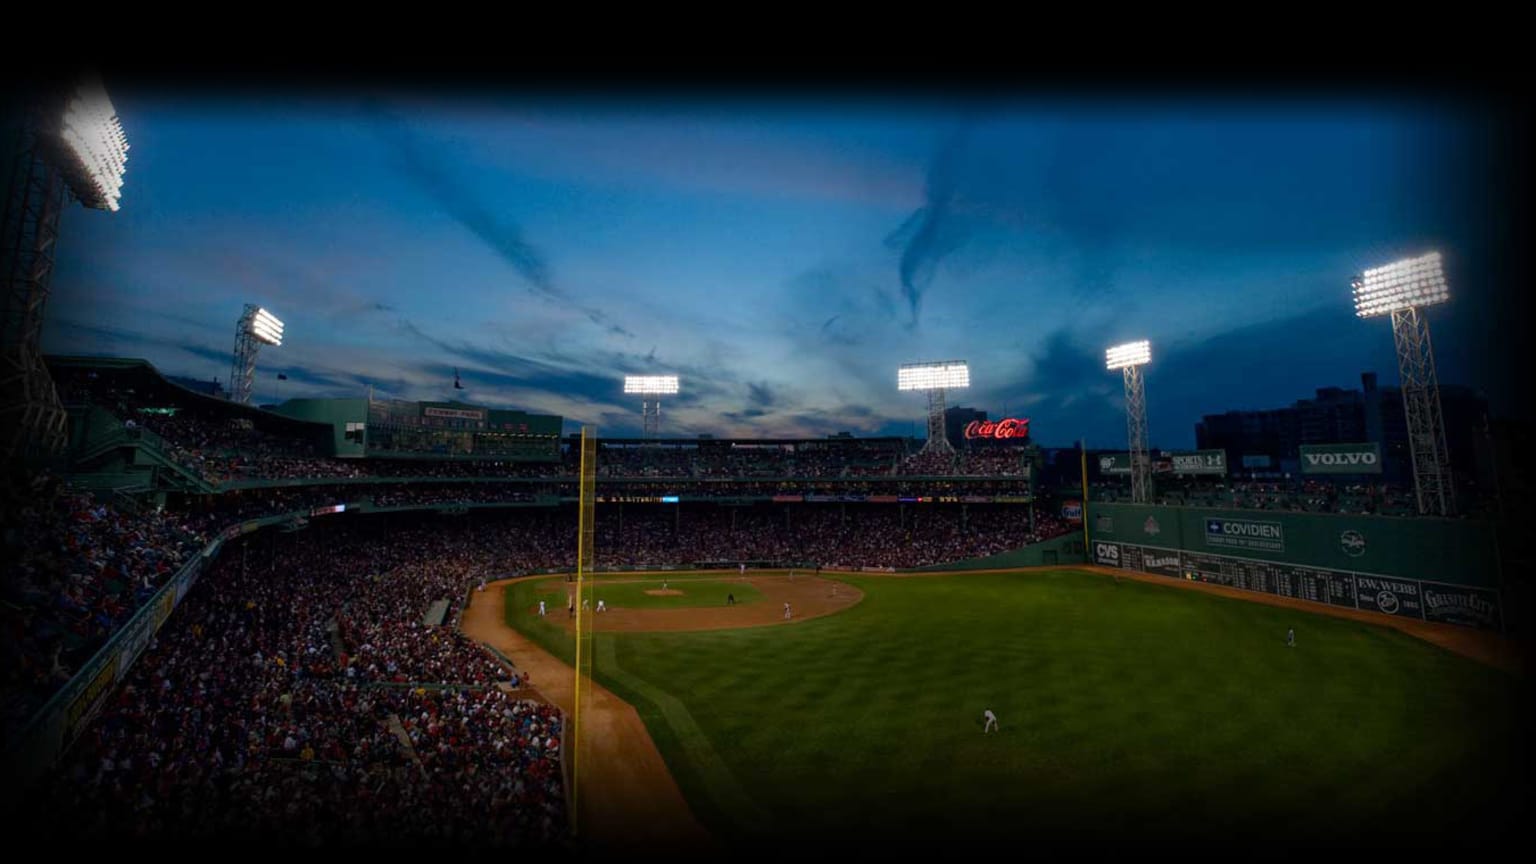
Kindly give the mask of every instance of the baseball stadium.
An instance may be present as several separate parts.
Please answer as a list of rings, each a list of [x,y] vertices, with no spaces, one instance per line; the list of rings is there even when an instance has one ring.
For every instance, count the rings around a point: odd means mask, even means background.
[[[375,386],[350,394],[253,398],[257,372],[303,324],[251,302],[239,310],[227,393],[139,354],[42,351],[43,277],[7,301],[4,745],[7,807],[36,844],[205,856],[254,849],[496,850],[575,857],[774,857],[1164,850],[1237,846],[1270,853],[1340,847],[1408,855],[1449,847],[1490,852],[1520,831],[1527,806],[1529,555],[1520,525],[1532,494],[1514,440],[1461,421],[1454,392],[1436,381],[1425,310],[1453,300],[1437,253],[1342,273],[1336,316],[1391,319],[1401,385],[1358,391],[1356,426],[1297,433],[1271,457],[1221,437],[1220,414],[1204,418],[1195,449],[1154,449],[1147,416],[1158,417],[1157,343],[1106,344],[1091,373],[1111,381],[1117,434],[1102,447],[1045,445],[1056,417],[1028,410],[989,416],[949,404],[973,384],[969,361],[908,358],[887,383],[925,433],[715,436],[670,431],[661,403],[683,400],[693,379],[648,368],[611,383],[638,410],[635,426],[615,429],[519,401],[483,399],[433,398]],[[116,211],[115,191],[40,124],[16,163],[50,179],[52,200]],[[7,209],[5,273],[37,272],[42,234],[58,235],[58,207]],[[36,192],[29,175],[13,179],[9,201]]]

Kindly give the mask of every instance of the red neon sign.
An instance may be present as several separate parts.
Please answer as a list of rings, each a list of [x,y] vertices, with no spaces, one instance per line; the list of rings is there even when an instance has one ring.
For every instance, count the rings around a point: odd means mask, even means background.
[[[972,421],[965,426],[964,435],[966,439],[985,438],[1007,439],[1028,437],[1030,419],[1007,418],[999,421]]]

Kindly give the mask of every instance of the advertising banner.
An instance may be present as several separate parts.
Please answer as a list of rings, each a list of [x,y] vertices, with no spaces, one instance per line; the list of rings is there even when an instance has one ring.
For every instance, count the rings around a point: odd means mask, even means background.
[[[1422,585],[1424,618],[1429,621],[1456,624],[1492,630],[1503,630],[1500,612],[1499,597],[1496,591],[1460,586],[1453,586],[1425,581]]]
[[[1182,564],[1180,555],[1177,551],[1148,548],[1142,548],[1141,567],[1136,569],[1180,579],[1182,572]]]
[[[1094,562],[1102,566],[1121,567],[1120,545],[1112,542],[1093,542]]]
[[[1131,471],[1131,458],[1129,452],[1101,454],[1097,457],[1100,474],[1117,475],[1129,475]]]
[[[484,409],[455,409],[424,406],[422,410],[423,416],[450,419],[461,419],[479,421],[483,421],[487,415]]]
[[[1245,468],[1268,468],[1272,466],[1272,461],[1271,456],[1267,454],[1251,455],[1246,454],[1242,456],[1242,466]]]
[[[998,421],[972,421],[964,427],[964,438],[969,439],[987,438],[998,439],[1023,439],[1028,437],[1030,420],[1026,418],[1006,418]]]
[[[1061,518],[1072,524],[1081,524],[1083,517],[1083,513],[1082,502],[1077,500],[1070,500],[1062,502],[1060,513]]]
[[[1360,609],[1413,618],[1424,618],[1419,582],[1355,575],[1357,604]]]
[[[118,656],[115,652],[98,670],[72,701],[66,711],[63,724],[63,742],[72,742],[83,727],[92,717],[118,676]]]
[[[1303,445],[1299,446],[1301,474],[1382,474],[1382,462],[1379,443],[1361,443],[1320,445]]]
[[[1210,517],[1205,520],[1205,539],[1208,546],[1254,550],[1284,552],[1284,527],[1280,522]]]
[[[1227,474],[1226,454],[1223,449],[1176,452],[1168,454],[1172,472],[1176,474],[1195,475],[1223,475]]]

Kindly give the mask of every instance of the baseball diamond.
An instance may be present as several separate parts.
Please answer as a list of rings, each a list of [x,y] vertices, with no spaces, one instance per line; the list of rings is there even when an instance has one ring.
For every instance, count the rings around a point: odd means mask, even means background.
[[[1509,806],[1495,794],[1513,768],[1499,755],[1523,748],[1513,712],[1521,697],[1514,675],[1455,653],[1380,625],[1322,615],[1302,602],[1279,608],[1203,593],[1170,591],[1156,580],[1115,582],[1082,570],[1050,569],[899,577],[838,575],[864,601],[815,620],[738,630],[707,604],[670,609],[646,625],[597,626],[595,680],[634,708],[671,775],[653,781],[687,801],[667,816],[689,827],[651,830],[657,838],[696,838],[695,822],[716,841],[741,850],[771,840],[835,842],[851,820],[890,843],[938,843],[949,833],[997,843],[1024,831],[1041,843],[1067,843],[1104,831],[1172,842],[1194,839],[1212,819],[1256,842],[1286,823],[1294,844],[1355,839],[1396,845],[1437,836],[1467,819],[1485,819]],[[530,616],[525,609],[541,582],[519,579],[475,599],[469,633],[554,668],[570,658],[569,629]],[[593,830],[619,846],[635,830],[624,799],[592,802]],[[996,741],[978,735],[980,706],[992,706],[1006,723]],[[1282,651],[1288,626],[1298,630],[1305,650]],[[788,582],[783,573],[753,577],[759,585]],[[1418,814],[1408,825],[1392,818],[1407,809]],[[707,630],[684,625],[696,613]],[[1333,818],[1309,819],[1320,807]]]

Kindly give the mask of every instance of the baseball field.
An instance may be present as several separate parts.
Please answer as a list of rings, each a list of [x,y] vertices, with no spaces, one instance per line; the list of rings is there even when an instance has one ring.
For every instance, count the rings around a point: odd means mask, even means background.
[[[795,596],[836,598],[810,617],[774,621],[786,575],[754,577],[749,586],[722,574],[664,576],[677,594],[656,595],[661,575],[597,582],[612,608],[639,602],[653,607],[625,623],[596,617],[594,679],[636,709],[694,816],[712,836],[731,847],[786,841],[854,841],[948,843],[1159,841],[1381,844],[1466,843],[1503,834],[1520,804],[1511,793],[1524,766],[1524,682],[1520,677],[1382,626],[1070,569],[1028,572],[798,579]],[[504,596],[505,623],[569,664],[574,641],[563,606],[567,584],[557,579],[507,583]],[[732,587],[745,615],[757,609],[757,626],[732,626],[719,607]],[[693,603],[710,629],[669,626],[687,617]],[[983,734],[983,709],[997,713],[1000,731]],[[550,600],[550,618],[535,612],[540,597]]]

